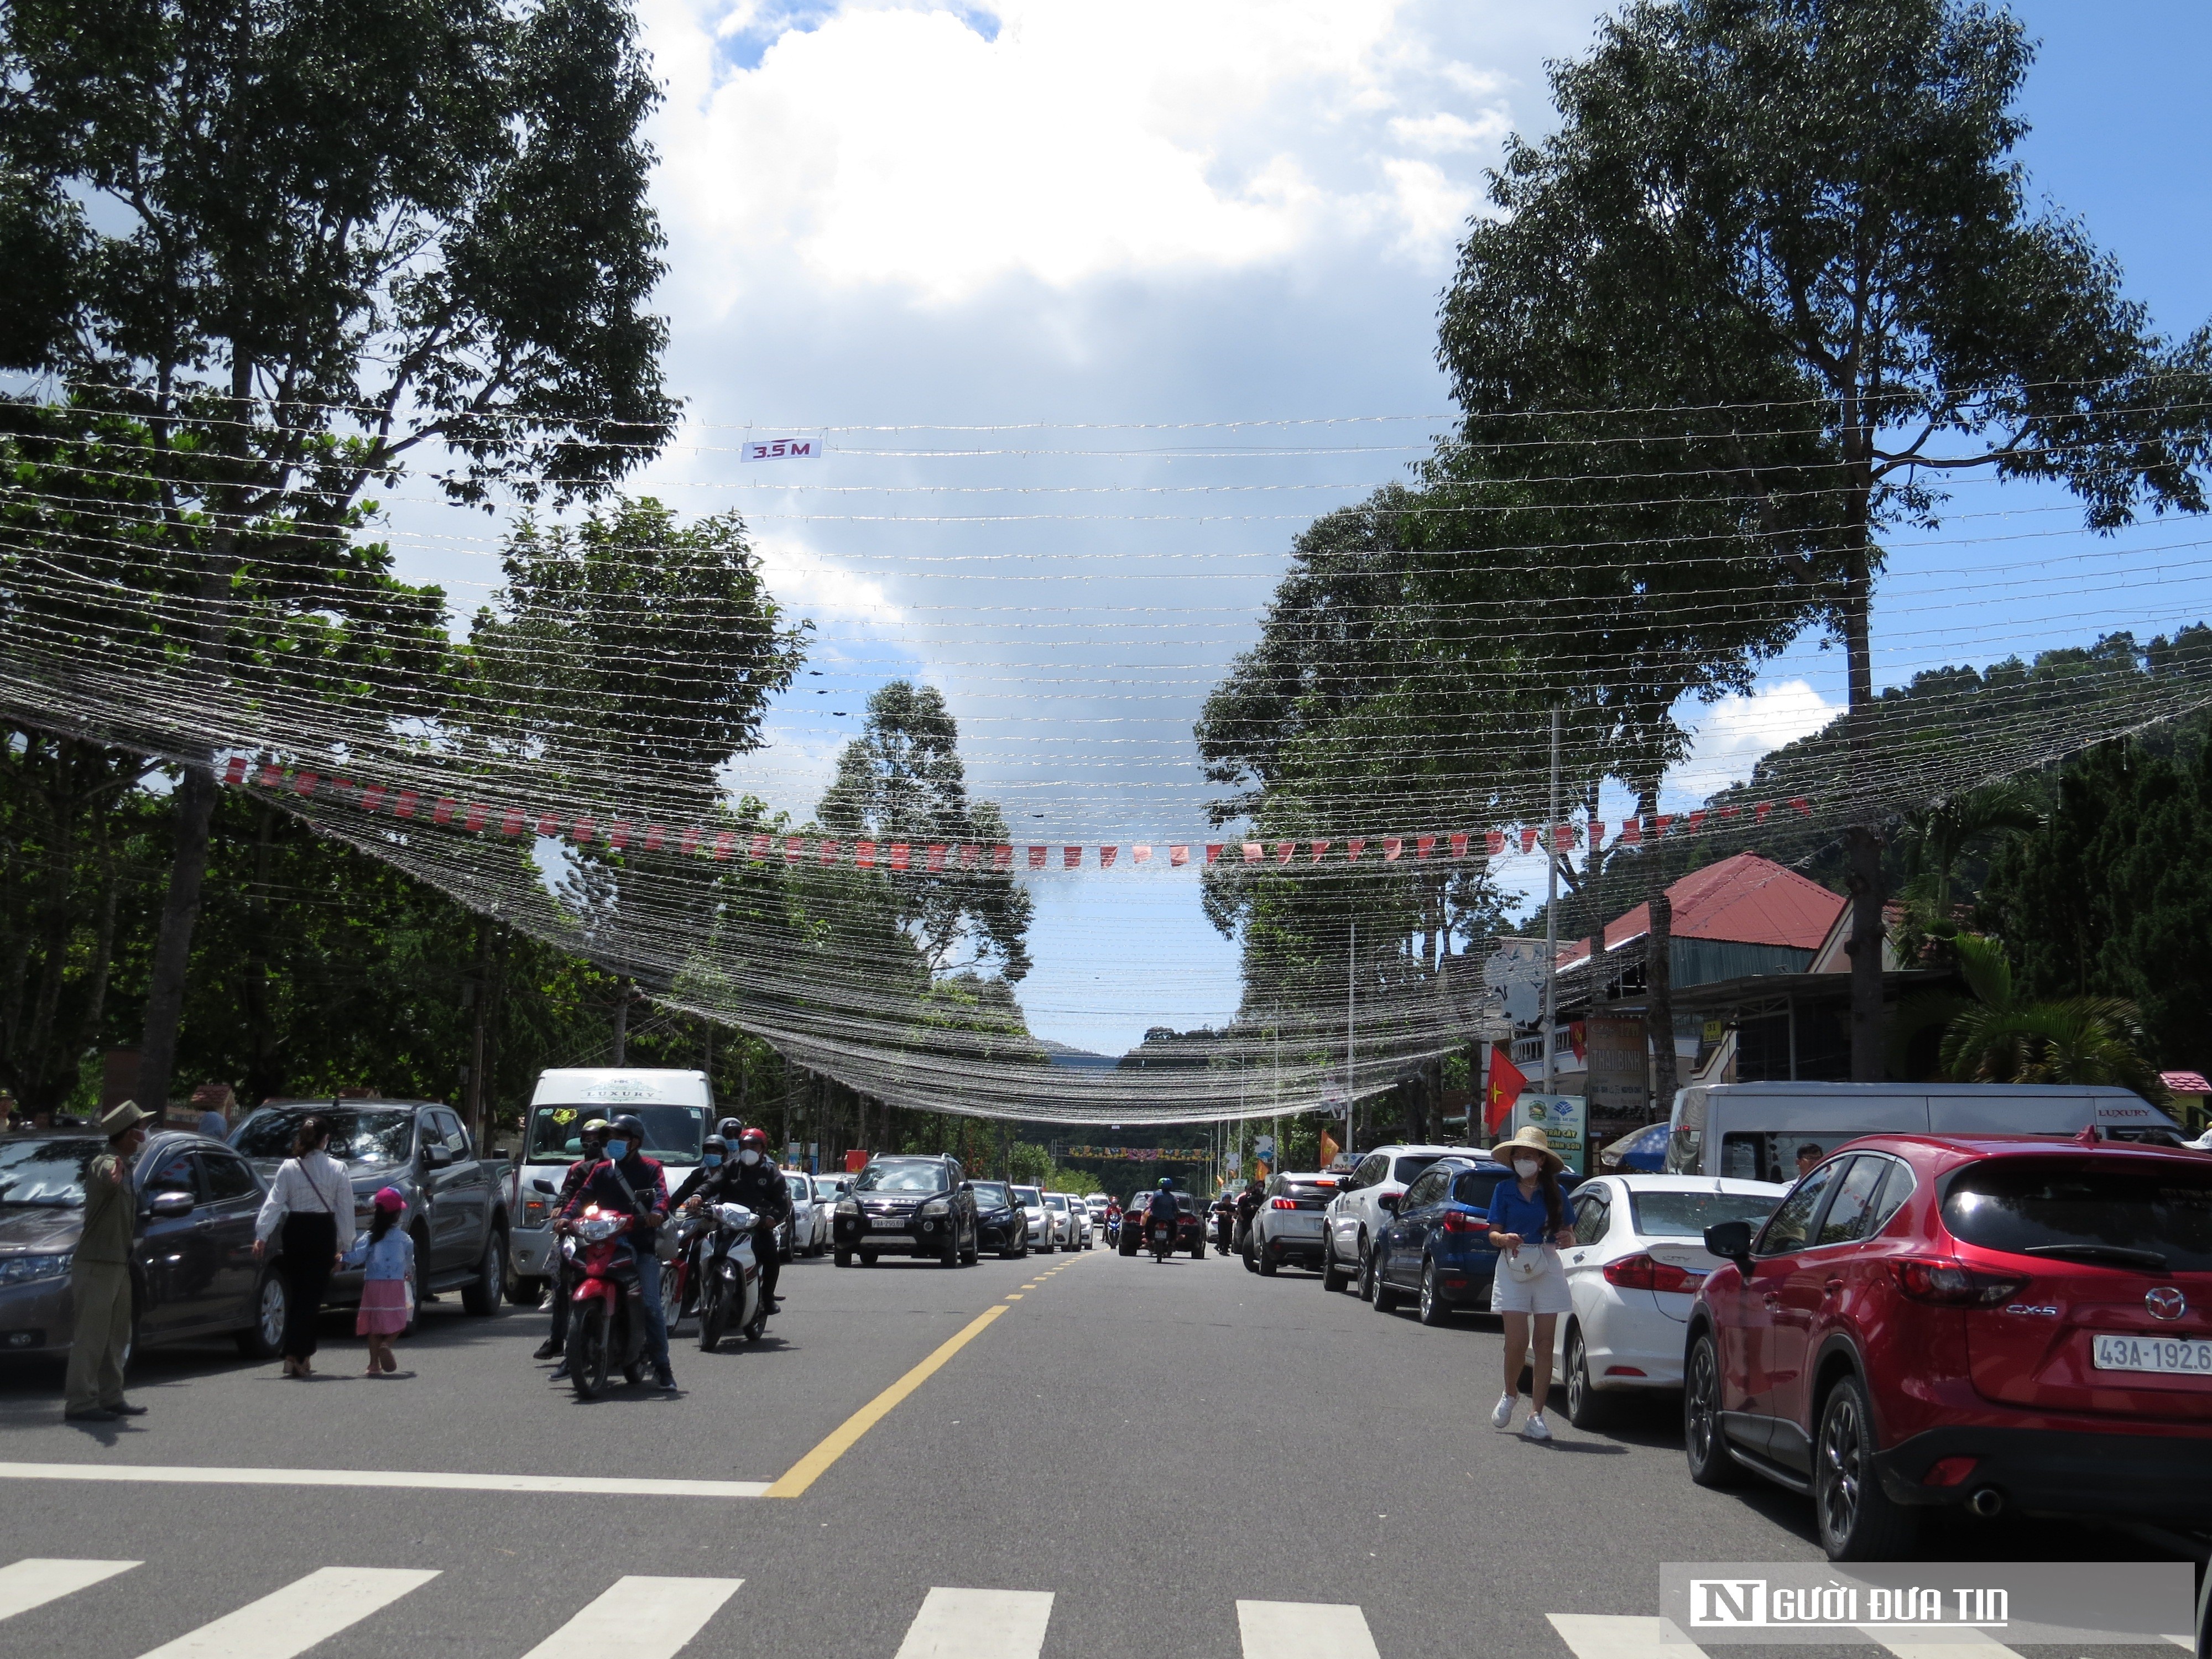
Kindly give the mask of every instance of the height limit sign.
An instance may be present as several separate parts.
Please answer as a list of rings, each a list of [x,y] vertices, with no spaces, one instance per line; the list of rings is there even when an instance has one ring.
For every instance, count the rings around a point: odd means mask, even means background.
[[[825,452],[826,443],[819,437],[785,437],[780,438],[745,441],[741,447],[740,459],[744,463],[817,459]]]

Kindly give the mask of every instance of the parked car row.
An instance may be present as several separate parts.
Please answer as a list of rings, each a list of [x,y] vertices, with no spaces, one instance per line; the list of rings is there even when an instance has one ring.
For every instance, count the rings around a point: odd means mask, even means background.
[[[1919,1517],[1932,1507],[2101,1517],[2203,1537],[2212,1534],[2212,1160],[2185,1145],[2165,1115],[2124,1090],[2002,1085],[1735,1085],[1683,1091],[1668,1126],[1668,1172],[1608,1174],[1571,1185],[1571,1243],[1560,1250],[1573,1306],[1555,1328],[1553,1373],[1577,1427],[1601,1430],[1627,1394],[1679,1392],[1691,1478],[1717,1487],[1757,1477],[1808,1496],[1830,1559],[1883,1559],[1910,1554]],[[1486,1305],[1498,1255],[1485,1243],[1491,1195],[1509,1171],[1471,1149],[1390,1146],[1367,1154],[1349,1171],[1273,1176],[1249,1232],[1249,1267],[1316,1260],[1330,1289],[1351,1283],[1381,1312],[1413,1298],[1425,1325]]]

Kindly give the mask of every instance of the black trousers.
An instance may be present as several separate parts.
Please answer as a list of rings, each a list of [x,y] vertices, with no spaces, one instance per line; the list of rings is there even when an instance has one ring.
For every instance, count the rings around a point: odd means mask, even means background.
[[[283,1271],[287,1288],[287,1316],[282,1350],[287,1358],[304,1360],[316,1352],[318,1325],[322,1302],[332,1273],[337,1251],[335,1218],[325,1213],[289,1213],[282,1223]]]
[[[763,1302],[775,1297],[781,1264],[771,1233],[765,1231],[757,1236],[757,1243],[759,1246],[759,1289]]]

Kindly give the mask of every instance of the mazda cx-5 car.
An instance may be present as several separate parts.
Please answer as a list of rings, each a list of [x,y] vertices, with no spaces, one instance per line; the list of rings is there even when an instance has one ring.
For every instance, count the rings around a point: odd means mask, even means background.
[[[836,1264],[872,1266],[884,1253],[934,1257],[948,1267],[975,1264],[980,1255],[975,1199],[958,1159],[937,1155],[900,1155],[872,1158],[836,1206],[833,1249]]]
[[[1929,1505],[1962,1505],[1977,1514],[2108,1516],[2187,1532],[2212,1531],[2212,1161],[2189,1152],[2099,1141],[2085,1137],[1869,1135],[1841,1148],[1800,1179],[1763,1226],[1735,1220],[1706,1229],[1706,1249],[1723,1261],[1700,1285],[1686,1335],[1685,1429],[1691,1474],[1700,1485],[1722,1486],[1751,1471],[1813,1498],[1820,1539],[1831,1559],[1886,1559],[1910,1553],[1917,1516]]]

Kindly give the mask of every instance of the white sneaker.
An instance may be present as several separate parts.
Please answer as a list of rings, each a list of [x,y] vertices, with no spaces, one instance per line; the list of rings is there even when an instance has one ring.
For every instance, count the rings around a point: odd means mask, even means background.
[[[1522,1432],[1523,1437],[1534,1442],[1547,1442],[1553,1438],[1542,1413],[1533,1413],[1524,1423]]]
[[[1502,1430],[1510,1424],[1516,1401],[1516,1395],[1508,1393],[1501,1395],[1493,1410],[1491,1419],[1494,1428]]]

